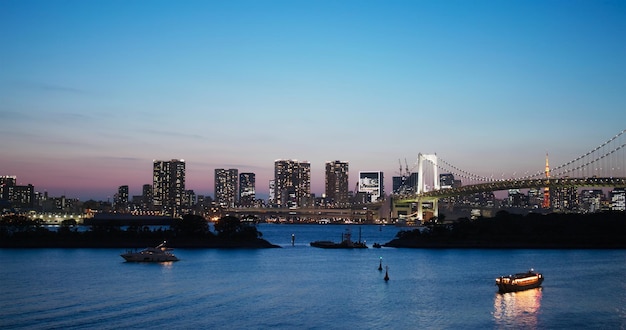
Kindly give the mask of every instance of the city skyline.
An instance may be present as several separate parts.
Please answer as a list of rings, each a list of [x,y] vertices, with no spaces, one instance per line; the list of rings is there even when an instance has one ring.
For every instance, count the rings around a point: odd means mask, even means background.
[[[385,191],[390,193],[392,177],[398,175],[398,158],[413,168],[418,153],[432,153],[465,170],[486,176],[541,171],[548,151],[553,167],[574,159],[624,129],[626,118],[626,2],[596,2],[400,1],[378,2],[352,1],[331,2],[247,1],[149,1],[59,1],[0,1],[0,43],[0,136],[1,146],[0,175],[16,175],[19,185],[32,184],[37,191],[84,200],[112,198],[119,186],[129,185],[131,195],[141,195],[142,185],[152,183],[152,162],[156,159],[186,159],[186,187],[201,195],[213,195],[215,168],[236,168],[241,173],[256,173],[256,195],[266,199],[276,159],[297,159],[311,163],[311,192],[320,197],[324,192],[324,163],[343,159],[350,163],[349,188],[354,189],[360,171],[383,171]]]

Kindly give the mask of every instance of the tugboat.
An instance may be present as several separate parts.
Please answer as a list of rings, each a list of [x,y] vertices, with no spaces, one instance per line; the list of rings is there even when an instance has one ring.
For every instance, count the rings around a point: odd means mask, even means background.
[[[170,252],[174,249],[166,247],[166,240],[164,242],[155,247],[147,248],[143,250],[137,252],[129,251],[120,255],[128,262],[163,262],[178,261],[179,259],[173,254]]]
[[[496,284],[498,287],[500,293],[514,292],[519,291],[540,287],[544,279],[543,274],[536,272],[531,268],[528,272],[524,273],[518,273],[513,275],[503,276],[496,278]]]
[[[350,229],[346,229],[346,233],[342,235],[342,242],[338,243],[330,241],[315,241],[310,243],[310,246],[315,247],[321,248],[336,249],[347,249],[364,248],[368,248],[364,242],[361,242],[360,227],[359,229],[359,239],[356,243],[351,241],[351,234],[349,230]]]

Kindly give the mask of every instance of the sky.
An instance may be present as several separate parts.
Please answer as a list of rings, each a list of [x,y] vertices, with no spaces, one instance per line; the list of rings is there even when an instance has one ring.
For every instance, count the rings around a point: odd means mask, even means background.
[[[139,195],[143,184],[152,184],[152,160],[185,159],[187,189],[213,197],[215,168],[232,168],[256,174],[257,195],[266,198],[276,159],[294,159],[311,162],[312,192],[319,197],[324,191],[324,163],[333,160],[349,161],[351,190],[361,171],[384,171],[386,193],[391,190],[391,178],[400,174],[398,161],[414,170],[418,153],[434,154],[464,171],[484,175],[542,171],[547,152],[553,165],[563,164],[603,143],[626,127],[626,1],[579,1],[351,0],[285,1],[263,0],[196,1],[130,0],[0,0],[0,175],[15,175],[19,185],[33,184],[36,191],[71,198],[105,200],[115,195],[118,186],[129,185],[131,195]]]

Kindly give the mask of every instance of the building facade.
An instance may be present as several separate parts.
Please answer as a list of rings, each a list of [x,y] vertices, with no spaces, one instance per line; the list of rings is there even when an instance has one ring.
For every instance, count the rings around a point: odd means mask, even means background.
[[[444,173],[446,174],[440,174],[439,177],[440,183],[440,187],[441,189],[445,189],[454,188],[455,186],[455,179],[454,174],[448,173]]]
[[[148,184],[144,184],[142,187],[142,193],[141,198],[140,209],[144,211],[152,209],[151,208],[151,206],[153,202],[153,189],[152,185]]]
[[[383,172],[379,171],[359,171],[358,190],[359,193],[367,193],[370,197],[370,202],[375,202],[379,200],[384,198],[384,179]]]
[[[614,188],[610,193],[610,207],[612,211],[626,211],[626,189],[622,188]]]
[[[36,203],[35,196],[34,186],[30,184],[26,185],[17,185],[17,180],[16,176],[0,176],[0,199],[3,200],[8,201],[13,208],[24,208],[29,209],[34,207]]]
[[[159,212],[164,215],[171,216],[179,216],[184,204],[185,184],[185,161],[173,159],[169,161],[154,160],[153,165],[153,183],[152,188],[153,206],[154,210]]]
[[[568,212],[577,211],[579,207],[578,202],[578,195],[576,187],[560,187],[558,188],[553,188],[550,192],[550,204],[553,211],[560,212]]]
[[[535,208],[539,208],[542,206],[543,200],[543,193],[540,189],[536,188],[530,188],[528,192],[528,206],[531,207]]]
[[[580,200],[579,211],[582,213],[591,213],[600,211],[601,209],[602,202],[604,198],[604,192],[600,189],[583,189],[580,193]]]
[[[256,196],[255,189],[255,173],[241,173],[239,176],[239,205],[246,207],[252,207],[254,204]]]
[[[522,207],[526,206],[527,202],[527,196],[518,189],[509,189],[508,192],[508,197],[505,204],[506,205],[510,207]]]
[[[9,200],[9,187],[12,187],[17,185],[17,180],[16,176],[0,176],[0,199]]]
[[[325,198],[333,205],[340,207],[348,206],[349,202],[349,164],[345,161],[327,161],[325,164]]]
[[[397,194],[411,194],[417,192],[418,173],[411,173],[407,175],[397,176],[392,177],[392,193]]]
[[[8,189],[8,199],[14,207],[23,208],[33,208],[35,204],[35,195],[34,186],[30,184],[26,185],[22,185],[10,186],[6,189]]]
[[[129,210],[129,187],[128,185],[124,185],[119,187],[118,186],[118,191],[114,196],[114,207],[115,211],[120,212],[128,212]]]
[[[224,207],[233,207],[237,204],[238,190],[238,169],[215,169],[215,201],[217,205]]]
[[[275,184],[275,180],[271,179],[273,180],[269,180],[269,188],[268,201],[270,205],[275,206],[276,206],[276,201]]]
[[[274,182],[275,188],[274,192],[275,196],[275,204],[279,207],[286,207],[293,208],[310,206],[311,202],[311,188],[310,163],[305,161],[289,160],[275,160]]]

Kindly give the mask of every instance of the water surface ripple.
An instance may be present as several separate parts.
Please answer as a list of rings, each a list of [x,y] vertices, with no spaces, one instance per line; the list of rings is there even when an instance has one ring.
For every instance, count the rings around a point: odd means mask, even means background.
[[[182,261],[163,264],[126,263],[119,255],[122,251],[115,249],[1,249],[0,329],[111,329],[164,328],[179,329],[202,328],[235,329],[345,329],[350,328],[373,329],[508,329],[513,328],[626,329],[626,250],[567,250],[403,249],[327,250],[309,247],[311,240],[339,240],[346,226],[292,225],[260,225],[264,237],[283,248],[259,250],[180,249],[174,251]],[[495,276],[522,271],[532,267],[543,273],[546,279],[542,288],[516,293],[498,294],[494,283]],[[361,235],[368,245],[388,242],[399,229],[394,227],[361,226]],[[381,256],[384,265],[389,267],[389,282],[383,281],[384,271],[377,270]],[[353,238],[358,239],[358,226],[351,226]],[[296,244],[291,245],[291,234],[296,236]]]

